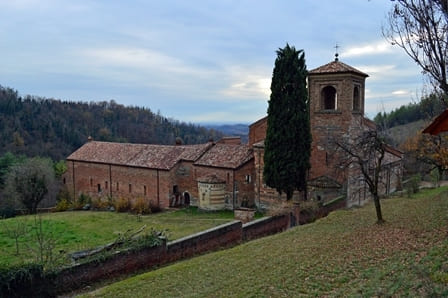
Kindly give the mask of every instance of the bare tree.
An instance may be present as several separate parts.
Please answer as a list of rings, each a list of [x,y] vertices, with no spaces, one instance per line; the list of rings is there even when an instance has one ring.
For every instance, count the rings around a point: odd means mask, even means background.
[[[388,13],[388,25],[383,28],[383,35],[392,45],[396,45],[403,49],[421,68],[424,74],[427,74],[432,84],[437,90],[441,90],[444,94],[448,94],[447,70],[448,56],[448,0],[396,0],[391,11]],[[444,101],[443,96],[440,100]]]
[[[351,175],[359,174],[367,185],[369,191],[373,198],[375,206],[377,219],[377,223],[383,223],[384,221],[381,209],[379,188],[382,178],[382,172],[384,165],[387,145],[375,129],[361,132],[357,137],[350,137],[334,139],[333,141],[335,144],[336,152],[340,161],[337,165],[338,168],[346,170],[348,169],[352,170]]]
[[[30,158],[21,163],[14,165],[8,174],[5,185],[4,195],[22,204],[31,213],[36,213],[39,203],[43,200],[49,197],[55,197],[58,185],[57,184],[51,160],[40,158]]]

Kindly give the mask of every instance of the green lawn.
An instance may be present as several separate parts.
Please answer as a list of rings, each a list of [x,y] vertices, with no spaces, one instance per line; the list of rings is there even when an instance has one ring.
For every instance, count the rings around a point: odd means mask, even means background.
[[[175,211],[171,211],[149,215],[139,216],[125,213],[82,211],[65,212],[42,214],[42,224],[45,234],[50,235],[48,238],[55,240],[55,251],[63,250],[69,252],[91,248],[106,244],[115,240],[121,234],[131,231],[135,231],[145,225],[148,229],[153,228],[157,230],[168,230],[168,240],[174,240],[233,220],[233,212],[201,212],[194,208],[189,208]],[[35,216],[21,216],[13,218],[0,220],[0,265],[16,264],[25,261],[31,260],[36,246],[35,230],[31,227],[35,226]],[[14,230],[21,224],[26,224],[28,232],[19,238],[19,255],[16,254],[15,240],[6,233],[7,229]]]
[[[448,296],[448,188],[423,191],[412,198],[394,198],[381,201],[386,224],[377,225],[373,203],[361,208],[337,211],[314,223],[297,227],[283,233],[249,242],[239,246],[190,259],[118,282],[84,295],[99,297],[246,297],[349,296],[367,297],[376,296],[407,296],[411,297],[434,296]]]

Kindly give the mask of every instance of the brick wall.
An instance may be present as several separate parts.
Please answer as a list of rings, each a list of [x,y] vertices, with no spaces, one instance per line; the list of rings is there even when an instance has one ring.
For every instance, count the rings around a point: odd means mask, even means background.
[[[83,288],[85,286],[101,280],[105,280],[135,272],[139,270],[151,268],[163,263],[166,253],[166,244],[151,248],[145,248],[138,251],[132,251],[117,253],[100,262],[96,261],[86,263],[78,265],[65,269],[58,273],[54,281],[57,293],[65,293]]]
[[[242,238],[242,225],[240,221],[235,221],[195,234],[170,242],[167,246],[167,251],[166,262],[171,262],[190,257],[202,253],[224,247],[232,246],[241,242]]]
[[[82,193],[90,196],[94,198],[110,196],[114,198],[124,197],[133,200],[137,198],[143,198],[156,204],[163,208],[169,207],[169,197],[172,190],[173,181],[172,174],[168,171],[152,169],[111,165],[74,161],[68,161],[67,165],[68,169],[64,176],[68,190],[74,197],[78,197]]]
[[[202,253],[236,245],[242,242],[277,233],[286,230],[289,226],[288,215],[272,217],[264,218],[254,222],[253,224],[245,224],[244,227],[240,221],[235,221],[192,235],[152,248],[145,248],[135,251],[125,251],[117,253],[100,262],[94,261],[70,267],[59,272],[52,281],[56,293],[61,294],[76,290],[93,283],[132,273],[138,270],[149,269],[168,263],[191,257]]]
[[[249,141],[248,145],[251,146],[255,143],[259,142],[265,139],[266,135],[267,125],[267,117],[265,117],[261,119],[254,123],[249,126]]]
[[[214,174],[226,183],[225,189],[226,195],[226,204],[227,208],[239,207],[243,199],[246,198],[251,205],[254,201],[254,163],[251,161],[237,169],[215,168],[200,166],[195,166],[194,172],[196,178],[204,177],[209,175]],[[246,181],[246,176],[250,176],[250,182]],[[234,191],[235,182],[237,186],[236,191]]]
[[[309,80],[310,104],[310,123],[312,134],[312,143],[310,180],[324,175],[342,183],[346,180],[345,173],[336,172],[338,158],[335,154],[334,140],[339,139],[346,135],[354,136],[354,130],[361,128],[364,109],[364,85],[365,79],[361,76],[352,74],[342,73],[343,74],[310,75]],[[337,90],[337,102],[335,110],[323,110],[321,92],[326,86],[331,86]],[[358,86],[360,91],[360,110],[353,110],[353,91],[355,86]]]
[[[289,215],[278,215],[280,216],[266,217],[244,224],[242,228],[243,230],[243,234],[242,236],[244,241],[247,241],[258,238],[274,234],[287,230],[289,227]]]

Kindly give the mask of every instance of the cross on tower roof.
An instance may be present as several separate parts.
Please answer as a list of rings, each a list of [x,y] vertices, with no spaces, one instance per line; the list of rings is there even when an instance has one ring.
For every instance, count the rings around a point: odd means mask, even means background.
[[[336,50],[335,57],[335,61],[336,61],[340,60],[338,59],[339,53],[338,55],[338,50],[340,46],[336,43],[335,47],[334,47]]]

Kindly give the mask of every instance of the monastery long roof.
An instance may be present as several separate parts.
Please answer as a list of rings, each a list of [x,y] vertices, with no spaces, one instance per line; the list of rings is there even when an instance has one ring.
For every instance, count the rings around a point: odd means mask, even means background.
[[[253,158],[252,151],[249,146],[245,145],[216,144],[202,156],[199,160],[194,163],[195,165],[235,169],[243,165],[247,162]]]
[[[363,76],[364,77],[368,77],[367,73],[362,72],[359,70],[342,62],[338,61],[333,61],[310,71],[309,74],[313,75],[314,74],[325,74],[346,73],[352,73]]]
[[[195,145],[173,146],[165,145],[135,144],[91,141],[85,144],[69,156],[67,160],[81,161],[99,163],[128,166],[151,168],[154,169],[169,170],[177,163],[182,160],[194,162],[214,144],[210,143]]]

